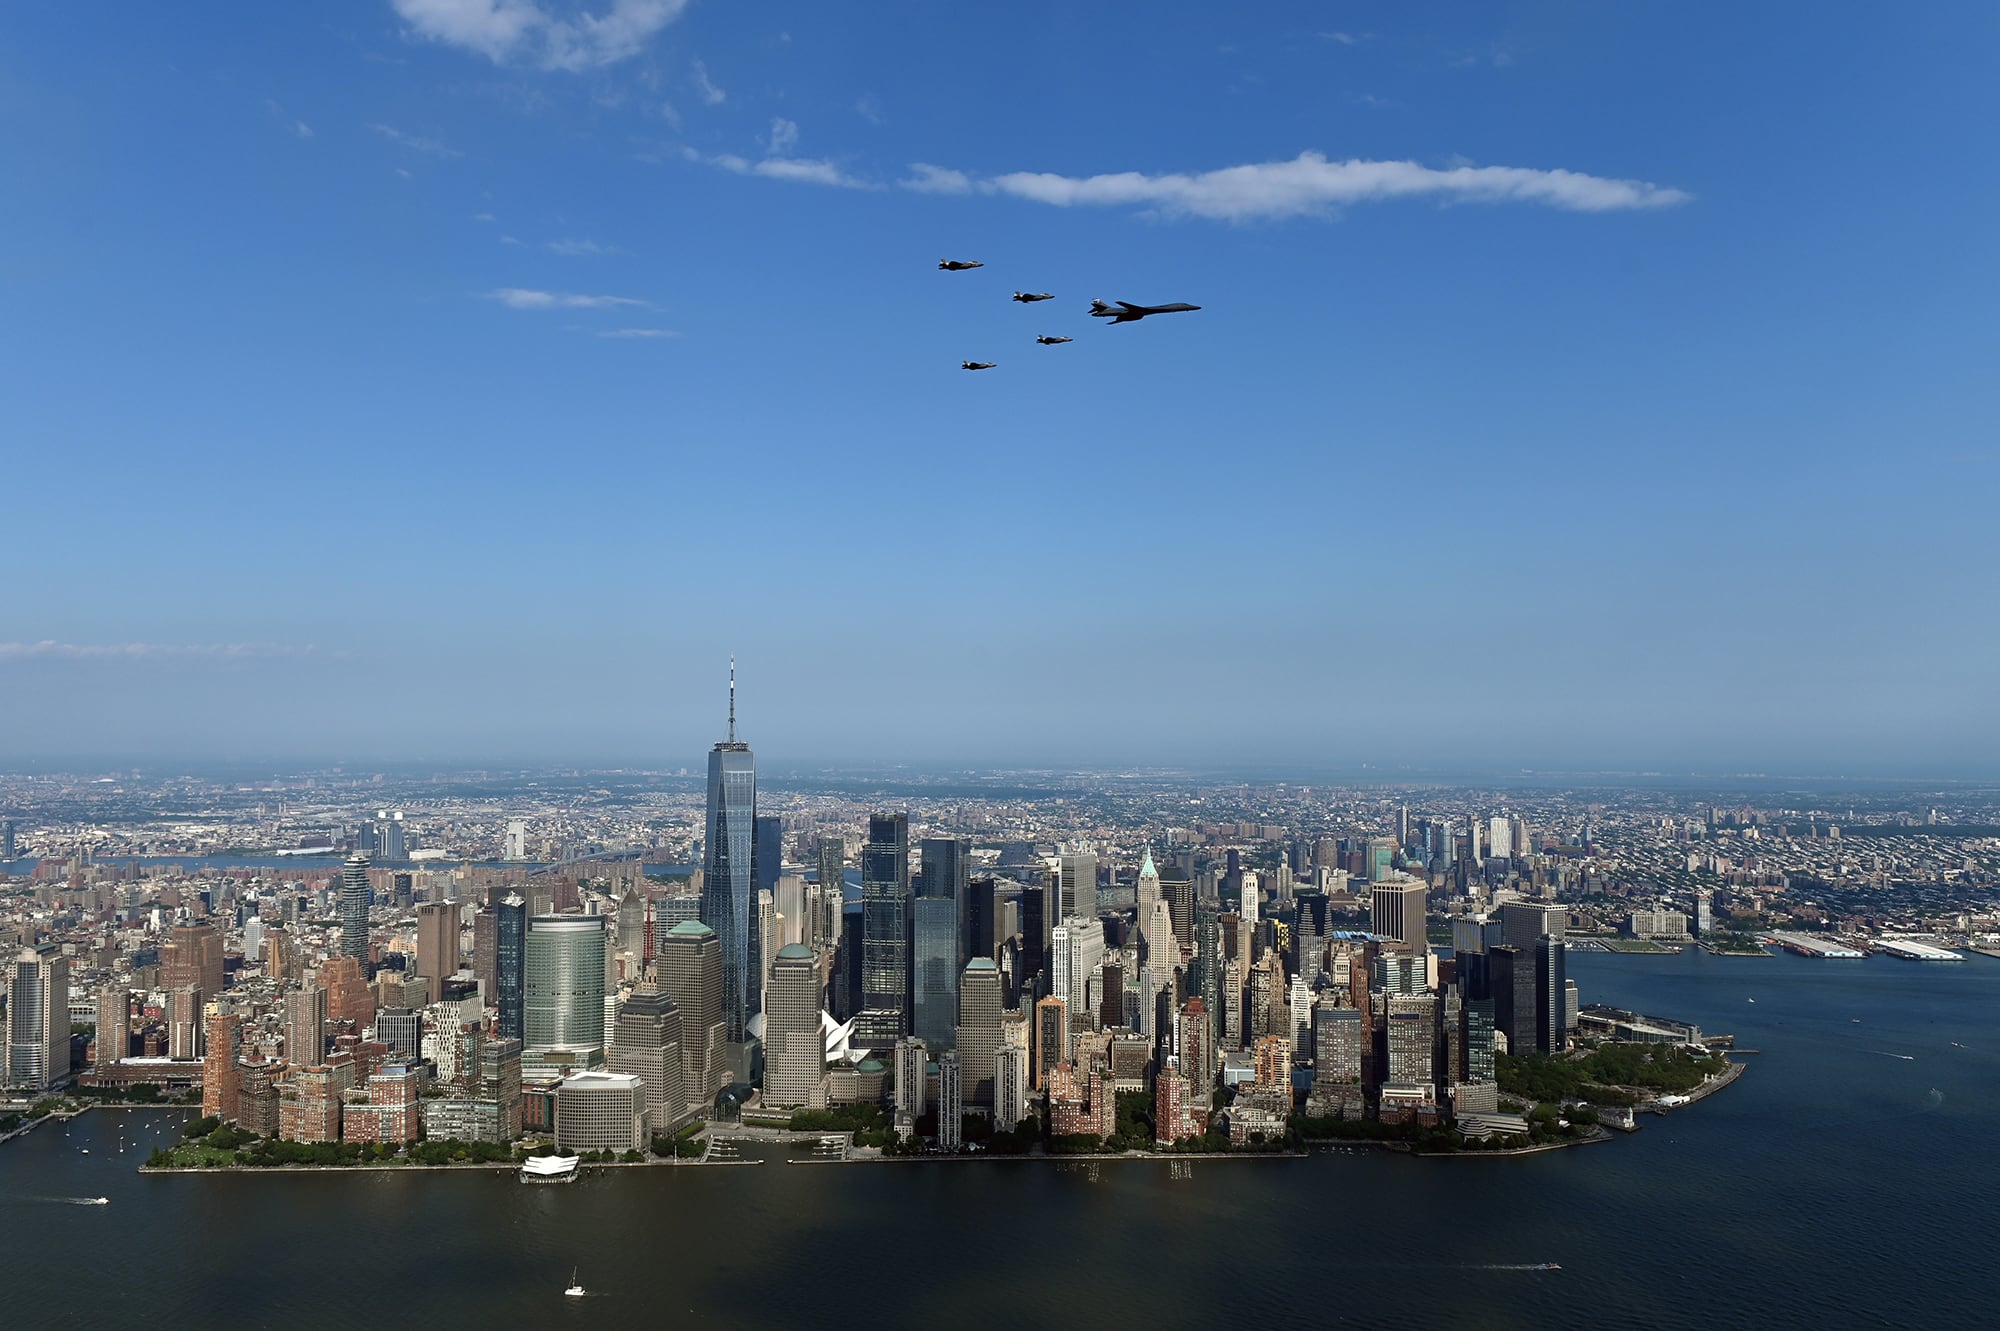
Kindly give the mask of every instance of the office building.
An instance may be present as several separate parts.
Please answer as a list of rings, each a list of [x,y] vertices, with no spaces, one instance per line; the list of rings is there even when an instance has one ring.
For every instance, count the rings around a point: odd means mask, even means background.
[[[993,1121],[996,1131],[1011,1131],[1021,1123],[1027,1114],[1028,1068],[1027,1050],[1004,1042],[996,1057]]]
[[[1570,1024],[1567,1013],[1566,942],[1545,936],[1536,941],[1534,949],[1534,1051],[1545,1054],[1561,1054],[1567,1047],[1567,1034]]]
[[[1561,941],[1566,937],[1567,911],[1565,907],[1510,900],[1501,905],[1499,913],[1503,940],[1506,945],[1530,953],[1540,938],[1546,936]]]
[[[990,1110],[994,1107],[996,1062],[1002,1043],[1003,996],[998,966],[988,958],[974,958],[966,964],[958,988],[956,1047],[962,1057],[963,1105],[970,1109]]]
[[[748,745],[736,740],[734,664],[730,669],[728,739],[713,746],[709,756],[700,920],[714,932],[721,950],[722,1015],[733,1050],[730,1061],[732,1074],[747,1074],[749,1023],[762,1009],[761,964],[765,952],[758,934],[756,840],[756,788],[754,755]]]
[[[967,960],[977,957],[996,958],[999,943],[1012,931],[1002,932],[1000,926],[1003,903],[998,881],[990,876],[970,880],[966,897],[966,914],[962,931],[966,939]]]
[[[167,1054],[170,1059],[185,1061],[201,1057],[203,1033],[202,1020],[204,994],[197,988],[190,986],[168,991],[166,996]]]
[[[428,977],[440,984],[437,996],[441,996],[441,981],[458,974],[460,926],[458,905],[450,900],[421,903],[416,909],[417,921],[417,974]]]
[[[911,1028],[909,943],[912,911],[907,814],[876,814],[870,817],[870,836],[862,851],[863,942],[862,947],[862,1007],[856,1022],[855,1042],[873,1049],[888,1049]]]
[[[1059,897],[1056,918],[1077,917],[1094,920],[1097,914],[1097,857],[1092,852],[1062,854],[1059,860]]]
[[[1490,818],[1488,839],[1489,855],[1492,859],[1502,860],[1511,858],[1513,854],[1512,839],[1512,823],[1506,815],[1495,815]]]
[[[1541,1041],[1537,1038],[1536,1017],[1536,959],[1534,951],[1503,945],[1489,949],[1489,979],[1492,995],[1495,1028],[1505,1038],[1508,1052],[1515,1054],[1539,1052]]]
[[[1404,951],[1419,952],[1427,950],[1426,920],[1427,886],[1424,882],[1399,876],[1373,884],[1371,898],[1371,931],[1386,940],[1391,940]]]
[[[959,931],[955,944],[952,970],[955,974],[971,956],[970,841],[958,838],[924,838],[919,847],[920,869],[914,895],[919,899],[948,900],[954,902],[954,916]]]
[[[929,1060],[929,1051],[922,1040],[913,1036],[900,1039],[895,1046],[893,1103],[894,1119],[899,1135],[907,1137],[926,1110]]]
[[[495,908],[494,990],[498,1033],[503,1038],[526,1040],[525,1007],[525,983],[527,908],[524,899],[517,893],[509,892]]]
[[[1388,1060],[1386,1081],[1430,1085],[1436,1081],[1435,1057],[1438,1040],[1438,1002],[1432,995],[1408,995],[1388,998],[1386,1050]]]
[[[918,897],[913,903],[913,962],[914,976],[912,1032],[936,1053],[953,1046],[958,1015],[958,986],[961,964],[957,959],[959,936],[956,901],[949,897]]]
[[[497,1104],[499,1122],[506,1134],[504,1140],[511,1140],[522,1133],[522,1044],[518,1040],[502,1038],[483,1043],[480,1053],[480,1098]]]
[[[7,1001],[7,1058],[4,1083],[13,1088],[31,1093],[55,1089],[67,1084],[70,1074],[68,962],[53,945],[22,947],[17,954]]]
[[[567,1153],[601,1150],[620,1152],[644,1149],[648,1142],[646,1123],[647,1094],[639,1076],[618,1073],[586,1071],[571,1074],[556,1084],[556,1148]]]
[[[606,1059],[607,1071],[637,1077],[645,1088],[646,1129],[651,1136],[671,1135],[689,1119],[682,1049],[682,1018],[671,998],[652,984],[644,981],[618,1008],[613,1042]]]
[[[954,1152],[960,1149],[964,1108],[962,1063],[958,1050],[949,1050],[938,1058],[939,1096],[937,1111],[937,1144],[940,1151]]]
[[[754,818],[754,844],[752,857],[755,868],[755,890],[772,892],[775,900],[778,880],[782,874],[784,858],[784,824],[782,816],[757,814]]]
[[[371,959],[369,936],[369,914],[371,891],[368,875],[369,861],[365,855],[355,854],[347,859],[343,866],[338,901],[338,915],[340,924],[339,953],[359,962],[365,974]]]
[[[224,938],[214,927],[209,925],[174,926],[160,950],[160,987],[167,990],[193,987],[212,998],[220,995],[225,985]]]
[[[523,861],[528,858],[527,847],[527,821],[515,818],[507,823],[503,852],[504,858],[509,861]]]
[[[684,1088],[691,1103],[707,1107],[728,1081],[728,1027],[723,1012],[721,944],[713,930],[697,920],[685,920],[674,925],[658,943],[656,966],[662,986],[681,1014]]]
[[[386,1007],[378,1010],[374,1027],[376,1040],[388,1047],[391,1056],[399,1061],[413,1062],[423,1057],[423,1014],[417,1010],[405,1007]]]
[[[1038,1092],[1046,1090],[1050,1073],[1056,1065],[1068,1060],[1069,1032],[1067,1005],[1065,999],[1052,995],[1042,999],[1035,1004],[1033,1029],[1031,1034],[1033,1061],[1033,1089]]]
[[[1047,995],[1048,954],[1051,922],[1048,913],[1048,888],[1039,882],[1023,885],[1020,896],[1020,927],[1021,945],[1020,968],[1017,986],[1023,1003],[1030,1001],[1029,995]]]
[[[533,916],[526,923],[523,975],[524,1043],[530,1050],[597,1048],[604,1043],[603,1005],[605,996],[606,946],[605,916]]]
[[[764,1104],[815,1108],[825,1103],[821,1086],[825,1076],[825,1040],[821,1028],[820,983],[819,962],[815,951],[798,943],[781,948],[774,962],[766,1010]]]

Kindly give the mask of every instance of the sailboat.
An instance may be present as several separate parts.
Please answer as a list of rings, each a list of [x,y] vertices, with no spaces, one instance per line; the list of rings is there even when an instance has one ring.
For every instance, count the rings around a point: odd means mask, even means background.
[[[588,1291],[577,1281],[577,1270],[573,1267],[571,1284],[564,1291],[565,1296],[572,1297],[584,1297]]]

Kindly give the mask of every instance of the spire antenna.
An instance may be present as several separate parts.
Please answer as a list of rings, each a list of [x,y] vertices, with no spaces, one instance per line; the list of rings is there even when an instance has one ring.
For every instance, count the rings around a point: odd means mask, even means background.
[[[729,663],[729,702],[728,725],[728,743],[735,744],[735,694],[736,690],[734,657],[732,653]]]

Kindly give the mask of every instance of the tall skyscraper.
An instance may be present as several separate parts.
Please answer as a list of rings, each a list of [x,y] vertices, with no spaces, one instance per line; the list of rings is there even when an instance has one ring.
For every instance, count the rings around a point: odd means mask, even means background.
[[[310,977],[301,989],[286,995],[284,1033],[286,1060],[295,1067],[319,1066],[325,1052],[325,1030],[328,1018],[328,992]]]
[[[775,898],[777,881],[781,874],[784,857],[784,822],[780,815],[760,815],[754,817],[754,838],[753,861],[755,865],[755,885],[757,890],[772,892]]]
[[[524,954],[524,1043],[529,1049],[601,1047],[604,1042],[604,1009],[607,940],[604,916],[534,916],[527,920]]]
[[[958,1052],[953,1050],[944,1052],[938,1059],[939,1081],[939,1095],[937,1115],[937,1143],[940,1150],[954,1152],[960,1149],[964,1106],[963,1089],[963,1064]]]
[[[969,901],[971,848],[969,840],[957,838],[925,838],[920,844],[920,878],[915,894],[918,898],[948,899],[954,902],[958,932],[953,969],[955,974],[971,956],[971,914]]]
[[[749,1039],[749,1022],[762,1008],[761,978],[762,940],[758,937],[756,839],[756,791],[754,755],[748,745],[736,740],[734,658],[730,665],[728,739],[715,745],[709,754],[703,869],[701,920],[714,932],[721,946],[723,1014],[731,1044],[743,1047]],[[731,1062],[747,1069],[747,1054],[737,1054]]]
[[[728,1080],[728,1026],[722,1010],[722,962],[720,942],[713,930],[697,920],[684,920],[674,925],[656,944],[656,962],[662,985],[681,1013],[685,1094],[692,1103],[708,1106]]]
[[[845,841],[838,837],[822,837],[819,844],[817,885],[821,891],[812,914],[812,927],[808,935],[808,944],[816,948],[837,946],[845,897]]]
[[[527,859],[527,821],[515,818],[507,823],[504,851],[504,858],[509,861],[522,861]]]
[[[1496,1029],[1506,1038],[1508,1050],[1512,1055],[1539,1052],[1536,1031],[1537,994],[1534,951],[1503,945],[1489,949],[1489,972]]]
[[[169,991],[187,987],[199,988],[206,997],[220,996],[225,984],[224,938],[211,925],[190,925],[171,928],[168,941],[160,948],[161,987]]]
[[[94,1041],[94,1066],[101,1070],[126,1057],[129,1053],[130,1037],[130,993],[121,981],[108,985],[100,991],[96,1006],[96,1031]]]
[[[779,951],[774,963],[766,1015],[764,1104],[810,1107],[820,1103],[820,1084],[825,1074],[824,1041],[820,1026],[820,983],[818,958],[811,948],[792,943]]]
[[[52,945],[22,947],[17,955],[8,1001],[8,1032],[6,1084],[31,1093],[58,1088],[69,1081],[68,960]]]
[[[219,1011],[206,1017],[206,1047],[202,1080],[202,1112],[204,1116],[233,1120],[237,1117],[238,1062],[241,1052],[242,1019],[233,1011]]]
[[[1566,936],[1567,912],[1565,907],[1509,900],[1499,908],[1504,943],[1525,953],[1532,951],[1541,937],[1548,936],[1560,941]]]
[[[1562,1053],[1567,1046],[1566,959],[1566,944],[1562,939],[1545,936],[1536,941],[1534,949],[1535,1004],[1534,1008],[1535,1052],[1552,1055]]]
[[[981,956],[995,958],[1000,940],[999,921],[1002,905],[998,882],[989,876],[970,880],[967,894],[963,930],[967,940],[968,960]]]
[[[1056,913],[1058,918],[1077,917],[1093,920],[1097,913],[1096,889],[1097,857],[1088,851],[1062,854],[1059,863],[1060,908]]]
[[[871,1048],[888,1049],[909,1030],[909,938],[911,927],[911,888],[908,859],[908,822],[906,813],[871,815],[869,841],[863,846],[862,882],[863,925],[862,970],[862,1009],[856,1024],[855,1039]]]
[[[912,1032],[935,1053],[954,1046],[959,1005],[959,980],[957,903],[949,897],[919,897],[913,904],[913,966],[914,976]]]
[[[1041,883],[1028,883],[1022,888],[1020,900],[1021,960],[1019,987],[1025,1004],[1030,994],[1047,994],[1048,951],[1051,920],[1048,913],[1048,889]]]
[[[340,925],[339,952],[358,961],[366,974],[370,959],[369,934],[369,911],[371,892],[368,876],[369,861],[365,855],[357,854],[348,858],[343,867],[339,899],[339,915]]]
[[[1057,1064],[1069,1059],[1069,1032],[1067,1006],[1064,999],[1051,995],[1036,1003],[1033,1011],[1034,1023],[1031,1034],[1033,1061],[1033,1090],[1046,1090],[1050,1073]]]
[[[966,964],[958,989],[956,1048],[962,1060],[963,1102],[967,1108],[992,1110],[995,1102],[996,1061],[1002,1044],[1003,997],[998,966],[989,958],[974,958]]]
[[[459,967],[459,908],[455,902],[438,901],[421,904],[417,908],[417,973],[438,982],[440,996],[442,981],[457,974]]]
[[[999,1131],[1012,1131],[1026,1115],[1028,1077],[1026,1050],[1012,1045],[1003,1045],[996,1057],[996,1071],[993,1114],[994,1127]]]
[[[645,1088],[647,1130],[654,1136],[672,1134],[688,1119],[688,1096],[685,1089],[681,1014],[671,998],[649,982],[644,982],[619,1006],[612,1045],[607,1055],[608,1071],[638,1077]]]
[[[502,1038],[526,1041],[525,1007],[526,903],[519,894],[510,892],[495,908],[497,919],[495,931],[495,982],[498,1034]]]

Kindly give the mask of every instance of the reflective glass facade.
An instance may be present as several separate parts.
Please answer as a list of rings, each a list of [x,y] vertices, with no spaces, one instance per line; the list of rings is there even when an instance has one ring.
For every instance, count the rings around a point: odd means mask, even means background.
[[[527,921],[525,955],[525,1044],[531,1048],[601,1046],[604,1042],[604,1000],[607,939],[602,916],[536,916]]]
[[[756,907],[756,796],[754,755],[745,743],[726,742],[713,747],[709,759],[701,908],[701,921],[716,933],[722,947],[723,1011],[731,1043],[745,1042],[749,1022],[761,1009],[761,944]]]

